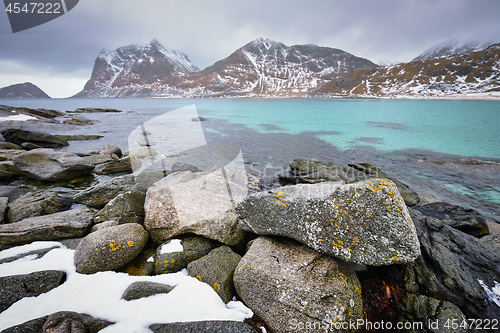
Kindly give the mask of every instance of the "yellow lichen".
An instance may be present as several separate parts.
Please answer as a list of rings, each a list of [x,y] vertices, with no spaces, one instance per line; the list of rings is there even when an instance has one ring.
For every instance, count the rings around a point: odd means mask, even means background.
[[[131,240],[130,239],[127,243],[128,246],[132,247],[134,244],[135,243]]]
[[[216,291],[220,291],[220,285],[218,283],[214,283],[213,289]]]
[[[197,275],[196,278],[200,281],[202,281],[202,279],[200,275]]]
[[[359,243],[359,239],[356,237],[354,237],[352,243],[354,245],[358,243]]]

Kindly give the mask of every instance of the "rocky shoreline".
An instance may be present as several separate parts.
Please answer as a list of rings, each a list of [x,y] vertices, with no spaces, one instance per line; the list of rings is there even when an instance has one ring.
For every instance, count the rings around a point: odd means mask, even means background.
[[[0,250],[40,241],[57,241],[74,250],[76,273],[89,275],[109,271],[122,272],[135,276],[155,276],[187,270],[187,274],[209,285],[224,303],[239,299],[255,314],[245,322],[218,321],[159,323],[148,326],[152,332],[227,332],[376,331],[372,326],[385,322],[386,331],[413,331],[406,326],[398,330],[388,328],[387,323],[423,323],[415,332],[474,332],[480,330],[478,318],[498,329],[500,314],[500,235],[494,225],[477,212],[442,202],[426,203],[406,185],[391,177],[372,164],[362,162],[345,166],[298,158],[291,160],[288,173],[279,175],[279,186],[267,187],[248,170],[219,165],[203,170],[194,164],[174,163],[170,168],[138,170],[154,151],[148,144],[146,155],[126,151],[114,146],[97,147],[99,151],[74,154],[56,150],[69,143],[49,134],[7,129],[1,131],[5,142],[0,142],[0,178],[2,183],[0,201]],[[0,315],[21,299],[47,293],[65,284],[65,271],[40,271],[35,273],[0,277]],[[1,332],[58,332],[68,327],[79,327],[75,332],[96,332],[115,323],[82,313],[58,312],[5,329]],[[121,297],[127,302],[173,291],[177,286],[139,280],[128,286]],[[53,249],[40,250],[0,257],[0,265],[30,257],[40,259]],[[15,185],[17,179],[32,183],[28,190]],[[109,175],[97,182],[87,181],[94,175]],[[450,327],[455,321],[469,326]],[[88,112],[106,112],[96,108]],[[344,325],[362,322],[367,325]]]

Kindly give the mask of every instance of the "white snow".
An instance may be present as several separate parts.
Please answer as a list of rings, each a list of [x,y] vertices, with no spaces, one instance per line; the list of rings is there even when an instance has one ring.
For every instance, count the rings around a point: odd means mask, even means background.
[[[180,239],[173,239],[169,241],[169,243],[162,245],[160,252],[160,254],[172,253],[175,252],[180,252],[184,251],[184,249]]]
[[[165,323],[185,321],[220,320],[242,321],[253,316],[252,311],[236,300],[225,304],[209,285],[189,276],[186,269],[176,273],[153,276],[131,276],[125,273],[118,273],[110,271],[87,275],[77,273],[73,263],[74,251],[66,248],[59,243],[60,247],[50,251],[40,259],[32,260],[25,258],[8,263],[0,264],[0,276],[6,276],[31,273],[31,272],[52,269],[66,271],[67,280],[60,286],[36,297],[27,297],[20,300],[0,314],[0,330],[60,311],[74,311],[80,313],[85,313],[97,318],[101,318],[117,323],[101,330],[102,333],[123,332],[150,332],[148,326],[153,323]],[[131,301],[120,299],[124,291],[132,282],[148,281],[168,284],[175,287],[170,293],[156,295]],[[56,242],[38,242],[0,252],[1,257],[8,257],[36,249],[53,247]]]
[[[482,286],[488,296],[488,299],[500,307],[500,285],[497,281],[493,281],[495,285],[495,286],[491,288],[491,291],[489,288],[482,280],[478,279],[479,284]]]
[[[7,121],[24,121],[32,119],[36,119],[35,120],[38,118],[30,116],[21,114],[16,114],[18,115],[13,115],[4,117],[0,117],[0,122]]]

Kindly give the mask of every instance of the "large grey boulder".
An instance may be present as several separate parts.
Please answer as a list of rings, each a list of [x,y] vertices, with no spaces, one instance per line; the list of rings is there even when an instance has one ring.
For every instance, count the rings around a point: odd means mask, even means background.
[[[60,311],[44,317],[37,318],[15,326],[3,330],[2,333],[64,333],[68,332],[73,333],[97,333],[106,327],[115,323],[99,318],[95,318],[90,315],[67,311]]]
[[[106,204],[106,206],[98,212],[95,217],[95,223],[98,223],[111,220],[116,220],[119,224],[128,223],[137,223],[142,224],[144,220],[144,207],[145,195],[143,192],[133,191],[135,192],[129,191],[118,195]]]
[[[199,279],[201,281],[210,285],[226,304],[235,296],[235,291],[233,281],[233,277],[234,271],[241,259],[241,256],[232,251],[230,247],[226,246],[222,246],[212,250],[210,253],[192,262],[187,265],[188,274]]]
[[[64,239],[82,237],[88,233],[93,223],[93,218],[96,211],[86,207],[52,214],[28,218],[18,222],[0,225],[0,248],[10,246],[28,243],[35,241],[52,241]]]
[[[315,184],[302,184],[283,187],[250,195],[236,207],[240,217],[239,228],[261,235],[277,235],[292,238],[311,247],[316,250],[350,262],[368,265],[387,265],[414,261],[420,253],[418,238],[407,209],[394,183],[387,180],[369,180],[346,185],[327,182]]]
[[[12,128],[1,131],[1,133],[7,142],[10,142],[15,144],[20,145],[24,142],[30,142],[46,148],[55,148],[69,145],[67,141],[56,136],[47,133],[41,132],[32,132],[24,130]]]
[[[57,287],[65,281],[66,275],[64,272],[51,270],[52,271],[40,271],[29,274],[1,277],[0,278],[0,312],[2,312],[12,305],[12,304],[25,297],[30,297],[37,296],[50,290]]]
[[[44,192],[38,192],[30,193],[18,199],[10,204],[7,216],[7,220],[9,223],[20,221],[26,218],[32,217],[52,214],[68,210],[70,209],[73,203],[72,198],[68,196],[61,195],[55,192],[46,191]]]
[[[107,228],[91,233],[81,240],[75,251],[74,260],[76,271],[82,274],[93,274],[100,271],[110,271],[120,269],[139,255],[147,242],[149,235],[140,224],[127,223],[125,224]]]
[[[147,190],[145,205],[145,220],[144,224],[154,241],[158,243],[164,240],[183,234],[192,233],[222,242],[228,245],[235,245],[243,240],[243,231],[237,228],[237,215],[234,206],[246,196],[247,190],[246,186],[240,186],[241,182],[235,179],[238,175],[223,167],[214,167],[211,171],[194,173],[189,171],[179,172],[171,174],[157,182]]]
[[[400,275],[395,277],[403,282],[407,291],[417,295],[423,295],[450,302],[458,306],[467,318],[500,318],[500,306],[495,302],[492,291],[500,275],[500,256],[489,247],[484,246],[480,239],[457,230],[435,218],[423,215],[418,211],[410,209],[411,215],[417,229],[420,241],[422,253],[415,262],[404,265],[396,265],[390,268]]]
[[[105,145],[101,151],[100,150],[99,154],[113,155],[114,154],[118,156],[119,158],[123,157],[123,154],[121,150],[118,146],[110,145]]]
[[[12,158],[15,167],[21,172],[28,177],[44,181],[62,181],[84,176],[90,173],[94,168],[93,164],[87,162],[80,157],[74,154],[65,152],[57,152],[50,149],[37,149],[21,153]]]
[[[160,245],[156,251],[154,269],[156,275],[177,272],[187,267],[189,263],[206,255],[211,251],[213,247],[210,240],[202,237],[188,237],[181,240],[179,239],[171,239]],[[182,251],[172,250],[172,242],[177,242],[177,247],[182,247]]]
[[[231,321],[198,321],[196,322],[179,322],[164,324],[153,324],[149,326],[149,329],[155,333],[176,333],[180,332],[187,333],[226,333],[258,333],[251,326],[243,322]]]
[[[238,294],[246,305],[269,326],[272,331],[285,333],[298,331],[300,323],[331,323],[333,330],[335,322],[343,322],[356,321],[363,318],[361,291],[361,285],[353,270],[348,264],[319,253],[306,246],[302,245],[290,240],[283,240],[279,241],[268,237],[259,237],[253,243],[235,270],[233,280]],[[344,332],[348,330],[335,330]]]

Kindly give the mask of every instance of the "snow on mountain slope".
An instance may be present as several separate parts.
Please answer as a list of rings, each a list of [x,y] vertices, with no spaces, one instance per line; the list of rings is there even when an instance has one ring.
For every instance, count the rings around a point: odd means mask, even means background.
[[[175,76],[199,71],[198,67],[191,63],[185,54],[175,51],[169,50],[160,45],[158,41],[154,40],[144,47],[133,45],[122,47],[112,51],[103,49],[95,61],[94,68],[90,79],[86,84],[83,90],[73,97],[126,97],[129,95],[135,95],[142,90],[146,86],[162,86],[169,83],[170,79]]]
[[[479,94],[500,97],[500,44],[495,44],[481,51],[456,54],[446,57],[418,60],[391,66],[379,66],[358,69],[335,78],[309,95],[312,97],[356,97],[379,98],[398,98],[403,97],[414,98],[475,96]]]
[[[114,51],[103,50],[96,60],[93,72],[83,91],[74,97],[182,97],[251,96],[272,97],[304,96],[312,90],[324,84],[331,78],[357,68],[376,65],[368,60],[354,56],[341,50],[311,45],[297,45],[289,47],[281,43],[260,38],[251,42],[201,72],[192,64],[184,54],[163,48],[156,40],[145,47],[129,46],[120,48]]]
[[[424,52],[420,55],[413,59],[413,61],[418,60],[423,60],[435,58],[443,58],[452,56],[458,54],[464,53],[481,51],[488,47],[491,43],[489,44],[473,42],[466,43],[462,43],[456,40],[451,40],[430,48]]]

